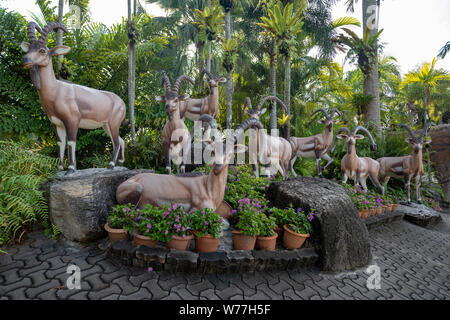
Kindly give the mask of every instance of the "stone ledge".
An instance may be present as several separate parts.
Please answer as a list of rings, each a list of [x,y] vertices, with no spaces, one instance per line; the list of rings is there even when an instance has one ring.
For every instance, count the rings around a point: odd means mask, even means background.
[[[412,223],[425,228],[432,228],[438,224],[442,219],[440,213],[422,204],[411,203],[407,205],[399,205],[397,212],[404,213],[404,219]]]
[[[399,221],[403,219],[404,215],[404,213],[397,211],[393,212],[387,212],[380,214],[370,216],[366,219],[363,220],[368,230],[372,229],[375,227],[389,223],[395,221]]]
[[[142,268],[151,268],[155,271],[166,271],[172,273],[188,273],[211,274],[240,273],[252,273],[256,271],[280,271],[304,268],[315,268],[318,258],[317,254],[312,248],[307,248],[292,250],[285,250],[265,251],[261,250],[247,251],[236,250],[234,251],[220,251],[209,253],[198,253],[191,251],[178,251],[173,249],[167,250],[166,248],[159,246],[152,248],[134,245],[131,241],[120,240],[115,242],[108,246],[108,256],[116,259],[128,266],[132,266]]]

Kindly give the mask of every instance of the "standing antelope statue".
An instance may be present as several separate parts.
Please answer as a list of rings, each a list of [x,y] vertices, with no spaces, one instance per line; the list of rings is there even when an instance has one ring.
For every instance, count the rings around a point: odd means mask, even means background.
[[[431,124],[427,124],[418,138],[407,124],[400,125],[407,130],[411,137],[412,138],[406,138],[406,142],[412,146],[413,152],[411,155],[400,157],[384,157],[376,160],[380,163],[380,180],[387,184],[391,176],[397,178],[403,177],[406,185],[408,203],[411,203],[410,192],[410,186],[411,178],[415,178],[416,192],[417,200],[419,204],[422,204],[420,189],[421,179],[423,173],[422,150],[423,145],[431,143],[431,140],[427,140],[423,141],[423,137],[427,132]]]
[[[357,156],[355,146],[357,140],[365,139],[363,135],[357,134],[360,130],[366,133],[370,140],[372,148],[376,150],[376,145],[369,131],[365,128],[361,126],[357,126],[351,133],[348,128],[344,127],[340,128],[337,134],[330,152],[333,153],[337,143],[337,139],[345,139],[347,146],[347,152],[341,161],[341,166],[342,182],[346,184],[348,177],[354,181],[355,187],[360,182],[365,191],[368,191],[366,181],[369,176],[374,184],[380,189],[384,196],[384,187],[379,183],[378,176],[380,168],[380,164],[374,159],[367,157],[361,158]],[[341,134],[341,132],[345,132],[347,134]]]
[[[290,168],[293,175],[297,176],[294,167],[295,162],[298,156],[305,158],[315,158],[316,160],[319,177],[323,178],[322,171],[327,169],[327,167],[334,161],[327,153],[332,144],[333,138],[333,125],[339,120],[333,120],[334,114],[341,115],[340,111],[334,107],[329,114],[325,109],[321,108],[314,111],[311,115],[312,118],[317,112],[322,112],[326,118],[319,120],[319,123],[324,124],[325,128],[324,132],[313,136],[297,138],[298,137],[290,137],[289,141],[292,147],[292,158],[290,164]],[[320,164],[321,158],[329,162],[322,168]]]
[[[235,131],[230,142],[224,144],[217,142],[213,143],[212,162],[212,169],[208,175],[192,177],[187,177],[170,175],[170,176],[151,173],[142,173],[132,177],[121,184],[116,191],[116,199],[119,204],[130,203],[135,204],[138,208],[148,204],[160,207],[174,202],[183,206],[189,212],[205,208],[209,208],[213,210],[217,211],[222,204],[224,196],[229,164],[234,152],[240,153],[245,152],[247,148],[243,145],[236,144],[237,138],[245,129],[253,125],[258,126],[258,121],[247,119],[245,123],[241,124]]]
[[[58,140],[60,162],[59,169],[64,170],[64,153],[67,138],[69,153],[69,164],[67,174],[73,173],[76,168],[75,154],[77,133],[79,128],[86,129],[92,129],[103,128],[113,142],[113,156],[108,168],[113,170],[120,150],[119,166],[124,163],[124,155],[125,143],[119,135],[119,129],[126,116],[126,106],[120,97],[113,93],[94,89],[55,79],[52,62],[52,56],[67,55],[71,48],[63,45],[56,46],[50,49],[46,47],[48,32],[58,29],[68,32],[63,24],[56,22],[49,23],[42,30],[34,21],[27,24],[27,34],[30,42],[22,42],[21,47],[26,53],[22,60],[23,67],[30,69],[31,78],[34,86],[37,90],[41,101],[42,107],[55,129]],[[41,34],[38,41],[36,34],[37,30]]]
[[[194,81],[190,77],[183,75],[177,79],[172,89],[169,77],[165,75],[162,80],[162,85],[165,85],[166,92],[164,96],[157,96],[156,101],[165,103],[165,109],[169,120],[165,125],[162,132],[162,144],[166,165],[166,171],[169,175],[171,172],[171,164],[172,160],[177,166],[177,172],[185,172],[185,160],[187,155],[190,151],[191,145],[191,137],[187,128],[183,120],[180,116],[180,104],[187,100],[190,96],[188,94],[178,95],[179,86],[183,80],[189,80],[193,85]]]
[[[185,117],[190,120],[194,121],[198,120],[201,115],[207,114],[215,118],[217,117],[219,110],[219,84],[227,81],[225,77],[221,77],[218,74],[215,78],[211,73],[204,69],[199,76],[201,80],[205,74],[207,76],[210,89],[210,93],[207,97],[196,99],[192,98],[187,100],[180,105],[180,114],[181,118]]]
[[[274,170],[273,176],[280,172],[286,180],[289,175],[289,165],[292,155],[292,150],[291,145],[288,140],[284,139],[283,137],[271,136],[257,130],[252,134],[256,134],[251,141],[255,141],[256,145],[256,148],[250,148],[250,157],[252,159],[252,165],[255,176],[259,177],[259,172],[257,163],[270,163],[271,168],[266,173],[266,175],[270,176]],[[265,96],[259,103],[255,109],[252,108],[252,104],[249,97],[246,98],[244,108],[250,119],[256,119],[259,123],[260,116],[266,112],[266,108],[260,110],[266,101],[274,101],[281,105],[287,114],[287,109],[284,103],[280,99],[275,96]],[[258,161],[256,161],[255,156],[251,149],[256,151],[258,155]]]

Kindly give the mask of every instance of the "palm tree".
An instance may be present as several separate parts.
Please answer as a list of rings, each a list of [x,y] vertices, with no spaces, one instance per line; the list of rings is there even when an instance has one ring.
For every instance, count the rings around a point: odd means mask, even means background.
[[[134,145],[136,141],[135,124],[134,107],[135,97],[135,87],[136,83],[135,74],[135,46],[137,35],[137,31],[132,17],[136,15],[136,0],[134,0],[132,5],[131,0],[128,0],[128,40],[129,38],[128,47],[128,89],[129,107],[130,113],[131,133],[132,141]]]
[[[450,41],[447,41],[447,42],[440,50],[438,54],[438,56],[440,59],[444,59],[446,55],[450,50]]]
[[[306,0],[302,0],[298,5],[297,11],[293,14],[293,4],[287,4],[284,6],[280,3],[276,4],[273,9],[268,9],[268,17],[261,17],[262,23],[257,23],[257,25],[266,30],[266,32],[276,39],[279,53],[284,57],[285,61],[284,95],[285,104],[288,112],[288,117],[290,113],[291,69],[291,53],[292,49],[296,44],[296,36],[302,31],[303,21],[303,17],[301,16],[307,5]],[[289,137],[290,133],[290,120],[287,120],[286,125],[286,136]]]
[[[227,104],[226,111],[226,128],[231,130],[232,126],[232,108],[233,88],[234,90],[233,81],[233,75],[232,68],[228,68],[227,72],[226,95]],[[233,0],[220,0],[220,5],[222,6],[225,13],[225,40],[228,45],[232,47],[231,36],[231,11],[233,7]],[[235,49],[234,47],[229,49]],[[229,66],[232,67],[232,65]]]
[[[442,70],[434,70],[436,59],[435,57],[431,64],[427,62],[423,64],[419,71],[411,71],[406,74],[403,80],[400,85],[400,88],[403,89],[406,85],[414,83],[418,83],[422,85],[424,90],[425,97],[424,120],[424,127],[428,122],[429,117],[428,110],[431,103],[431,91],[436,87],[438,82],[444,80],[450,80],[450,75],[446,71]]]

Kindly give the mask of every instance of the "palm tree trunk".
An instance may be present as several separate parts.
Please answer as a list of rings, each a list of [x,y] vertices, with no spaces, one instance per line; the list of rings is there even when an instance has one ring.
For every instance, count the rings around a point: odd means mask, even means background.
[[[291,81],[291,63],[290,56],[286,54],[285,59],[285,70],[284,91],[284,100],[287,110],[288,114],[286,115],[289,116],[290,114],[290,101]],[[286,124],[286,135],[285,137],[286,139],[290,137],[290,120],[288,120]]]
[[[369,73],[364,76],[364,94],[372,96],[373,98],[366,107],[364,117],[365,121],[369,127],[375,127],[376,129],[377,135],[381,137],[381,124],[380,105],[379,84],[378,61],[378,55],[376,51],[374,59],[374,62]],[[377,22],[379,10],[379,1],[375,0],[362,0],[363,18],[363,30],[365,30],[368,26],[370,30],[370,35],[374,35],[378,30]],[[373,10],[374,6],[377,11],[374,17]]]
[[[270,54],[270,91],[271,95],[276,96],[276,63],[275,44],[275,40],[273,46],[271,53]],[[276,102],[272,101],[271,105],[272,104],[270,120],[270,128],[272,129],[276,129],[277,127],[277,107]]]
[[[59,0],[58,11],[58,22],[62,23],[63,21],[63,16],[64,0]],[[63,32],[61,29],[57,29],[57,45],[62,45],[63,43]],[[61,72],[63,56],[61,54],[59,57],[58,55],[57,66],[58,74],[58,78],[60,78],[59,73]]]
[[[226,128],[231,130],[232,126],[232,111],[233,85],[233,72],[229,71],[227,76],[226,91],[227,106],[226,109]],[[225,41],[227,41],[232,38],[231,37],[231,10],[228,10],[225,14]]]
[[[128,93],[130,114],[131,132],[132,142],[134,146],[136,141],[135,126],[134,103],[135,99],[135,39],[130,39],[128,46]],[[128,0],[128,23],[130,27],[132,20],[132,7],[131,0]],[[136,7],[134,3],[133,8]]]
[[[212,45],[212,41],[210,40],[208,40],[208,52],[206,68],[208,72],[211,72],[211,57]],[[211,0],[208,0],[207,3],[208,6],[211,10],[212,5],[211,4]]]

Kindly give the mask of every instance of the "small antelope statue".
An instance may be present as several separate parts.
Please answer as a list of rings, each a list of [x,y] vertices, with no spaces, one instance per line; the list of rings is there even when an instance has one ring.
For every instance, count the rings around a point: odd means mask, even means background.
[[[254,121],[246,120],[247,122],[236,129],[230,143],[224,144],[220,142],[214,142],[212,150],[212,169],[208,175],[189,177],[148,173],[139,174],[127,180],[120,185],[116,192],[116,199],[119,204],[131,203],[139,207],[149,204],[156,206],[162,206],[173,202],[182,205],[187,212],[205,208],[216,210],[222,205],[227,180],[228,166],[235,150],[238,153],[245,152],[247,148],[243,145],[236,144],[237,138],[245,129],[252,125],[256,125]]]
[[[294,137],[289,138],[292,148],[292,159],[290,164],[290,168],[293,175],[297,176],[294,167],[295,162],[298,156],[305,158],[315,158],[316,160],[319,177],[323,178],[322,171],[325,170],[334,161],[327,153],[332,144],[333,136],[333,125],[339,120],[333,120],[334,114],[336,113],[341,115],[340,111],[334,107],[329,114],[325,109],[321,108],[314,111],[311,115],[311,117],[320,112],[324,113],[325,118],[318,121],[326,126],[324,132],[313,136],[300,138]],[[322,168],[320,164],[321,158],[329,162]]]
[[[165,75],[162,80],[162,84],[165,85],[166,93],[164,96],[157,96],[155,101],[164,102],[169,121],[164,126],[162,134],[162,144],[166,165],[166,171],[169,175],[171,172],[171,165],[172,159],[177,166],[177,171],[184,173],[185,169],[185,160],[187,155],[190,151],[191,143],[191,137],[187,128],[180,116],[180,104],[189,98],[189,94],[178,95],[179,86],[183,80],[187,80],[194,84],[193,80],[187,76],[183,75],[177,79],[172,90],[170,79]]]
[[[64,81],[57,80],[53,70],[52,57],[69,53],[70,47],[60,45],[49,49],[46,45],[48,32],[58,29],[68,32],[62,23],[54,22],[49,23],[42,30],[34,21],[27,24],[27,34],[30,42],[22,42],[21,47],[26,53],[22,60],[23,67],[30,69],[31,78],[34,86],[37,89],[44,111],[54,126],[58,140],[60,163],[60,170],[64,170],[64,153],[67,138],[69,153],[69,164],[67,174],[73,173],[76,168],[75,154],[77,133],[79,128],[86,129],[92,129],[103,128],[113,142],[113,156],[108,168],[113,169],[117,160],[120,151],[119,165],[123,165],[125,144],[123,140],[119,135],[119,129],[126,116],[126,106],[120,97],[113,93],[90,88]],[[40,34],[39,41],[36,35],[37,30]]]
[[[218,74],[215,78],[211,73],[204,69],[200,75],[200,80],[206,74],[210,88],[210,94],[204,98],[196,99],[187,99],[184,103],[180,104],[180,114],[181,118],[185,117],[190,120],[194,121],[199,120],[200,116],[207,114],[215,118],[217,117],[219,110],[219,84],[227,82],[226,78],[222,77]]]
[[[367,178],[370,177],[372,181],[381,191],[384,195],[384,189],[381,185],[378,179],[380,164],[374,159],[367,157],[361,158],[357,156],[355,147],[356,141],[364,138],[362,134],[357,134],[360,130],[366,133],[370,140],[373,149],[375,149],[376,145],[369,131],[365,128],[361,126],[357,126],[351,133],[347,127],[340,128],[336,136],[337,139],[345,139],[347,146],[347,152],[341,161],[341,166],[342,182],[346,183],[348,178],[352,179],[356,187],[360,181],[362,186],[366,191],[368,190],[366,182]],[[337,143],[336,138],[331,149],[331,153],[333,152]],[[341,134],[341,132],[345,132],[347,134]]]
[[[271,166],[266,173],[267,176],[276,175],[278,171],[286,180],[289,175],[289,164],[292,154],[292,150],[291,145],[288,140],[284,139],[283,137],[273,136],[267,134],[263,134],[256,130],[256,139],[252,139],[256,144],[256,148],[250,147],[250,157],[252,160],[252,165],[255,176],[259,177],[259,172],[257,162],[264,163]],[[284,103],[280,99],[275,96],[265,96],[259,103],[255,109],[252,108],[252,104],[249,97],[246,98],[244,107],[246,112],[249,116],[249,119],[256,119],[259,123],[260,116],[266,112],[266,109],[261,109],[265,102],[270,101],[274,101],[281,105],[287,114],[287,109]],[[258,158],[256,162],[254,151],[256,151]]]
[[[376,160],[380,163],[380,180],[387,184],[391,176],[395,178],[399,178],[403,177],[406,185],[408,203],[411,203],[410,192],[410,186],[411,178],[415,178],[417,202],[422,205],[420,188],[423,171],[422,156],[422,145],[431,143],[431,140],[427,140],[423,141],[423,137],[427,132],[431,124],[427,124],[418,138],[407,124],[400,125],[407,130],[411,137],[406,139],[407,143],[411,144],[413,151],[411,155],[400,157],[384,157]]]

